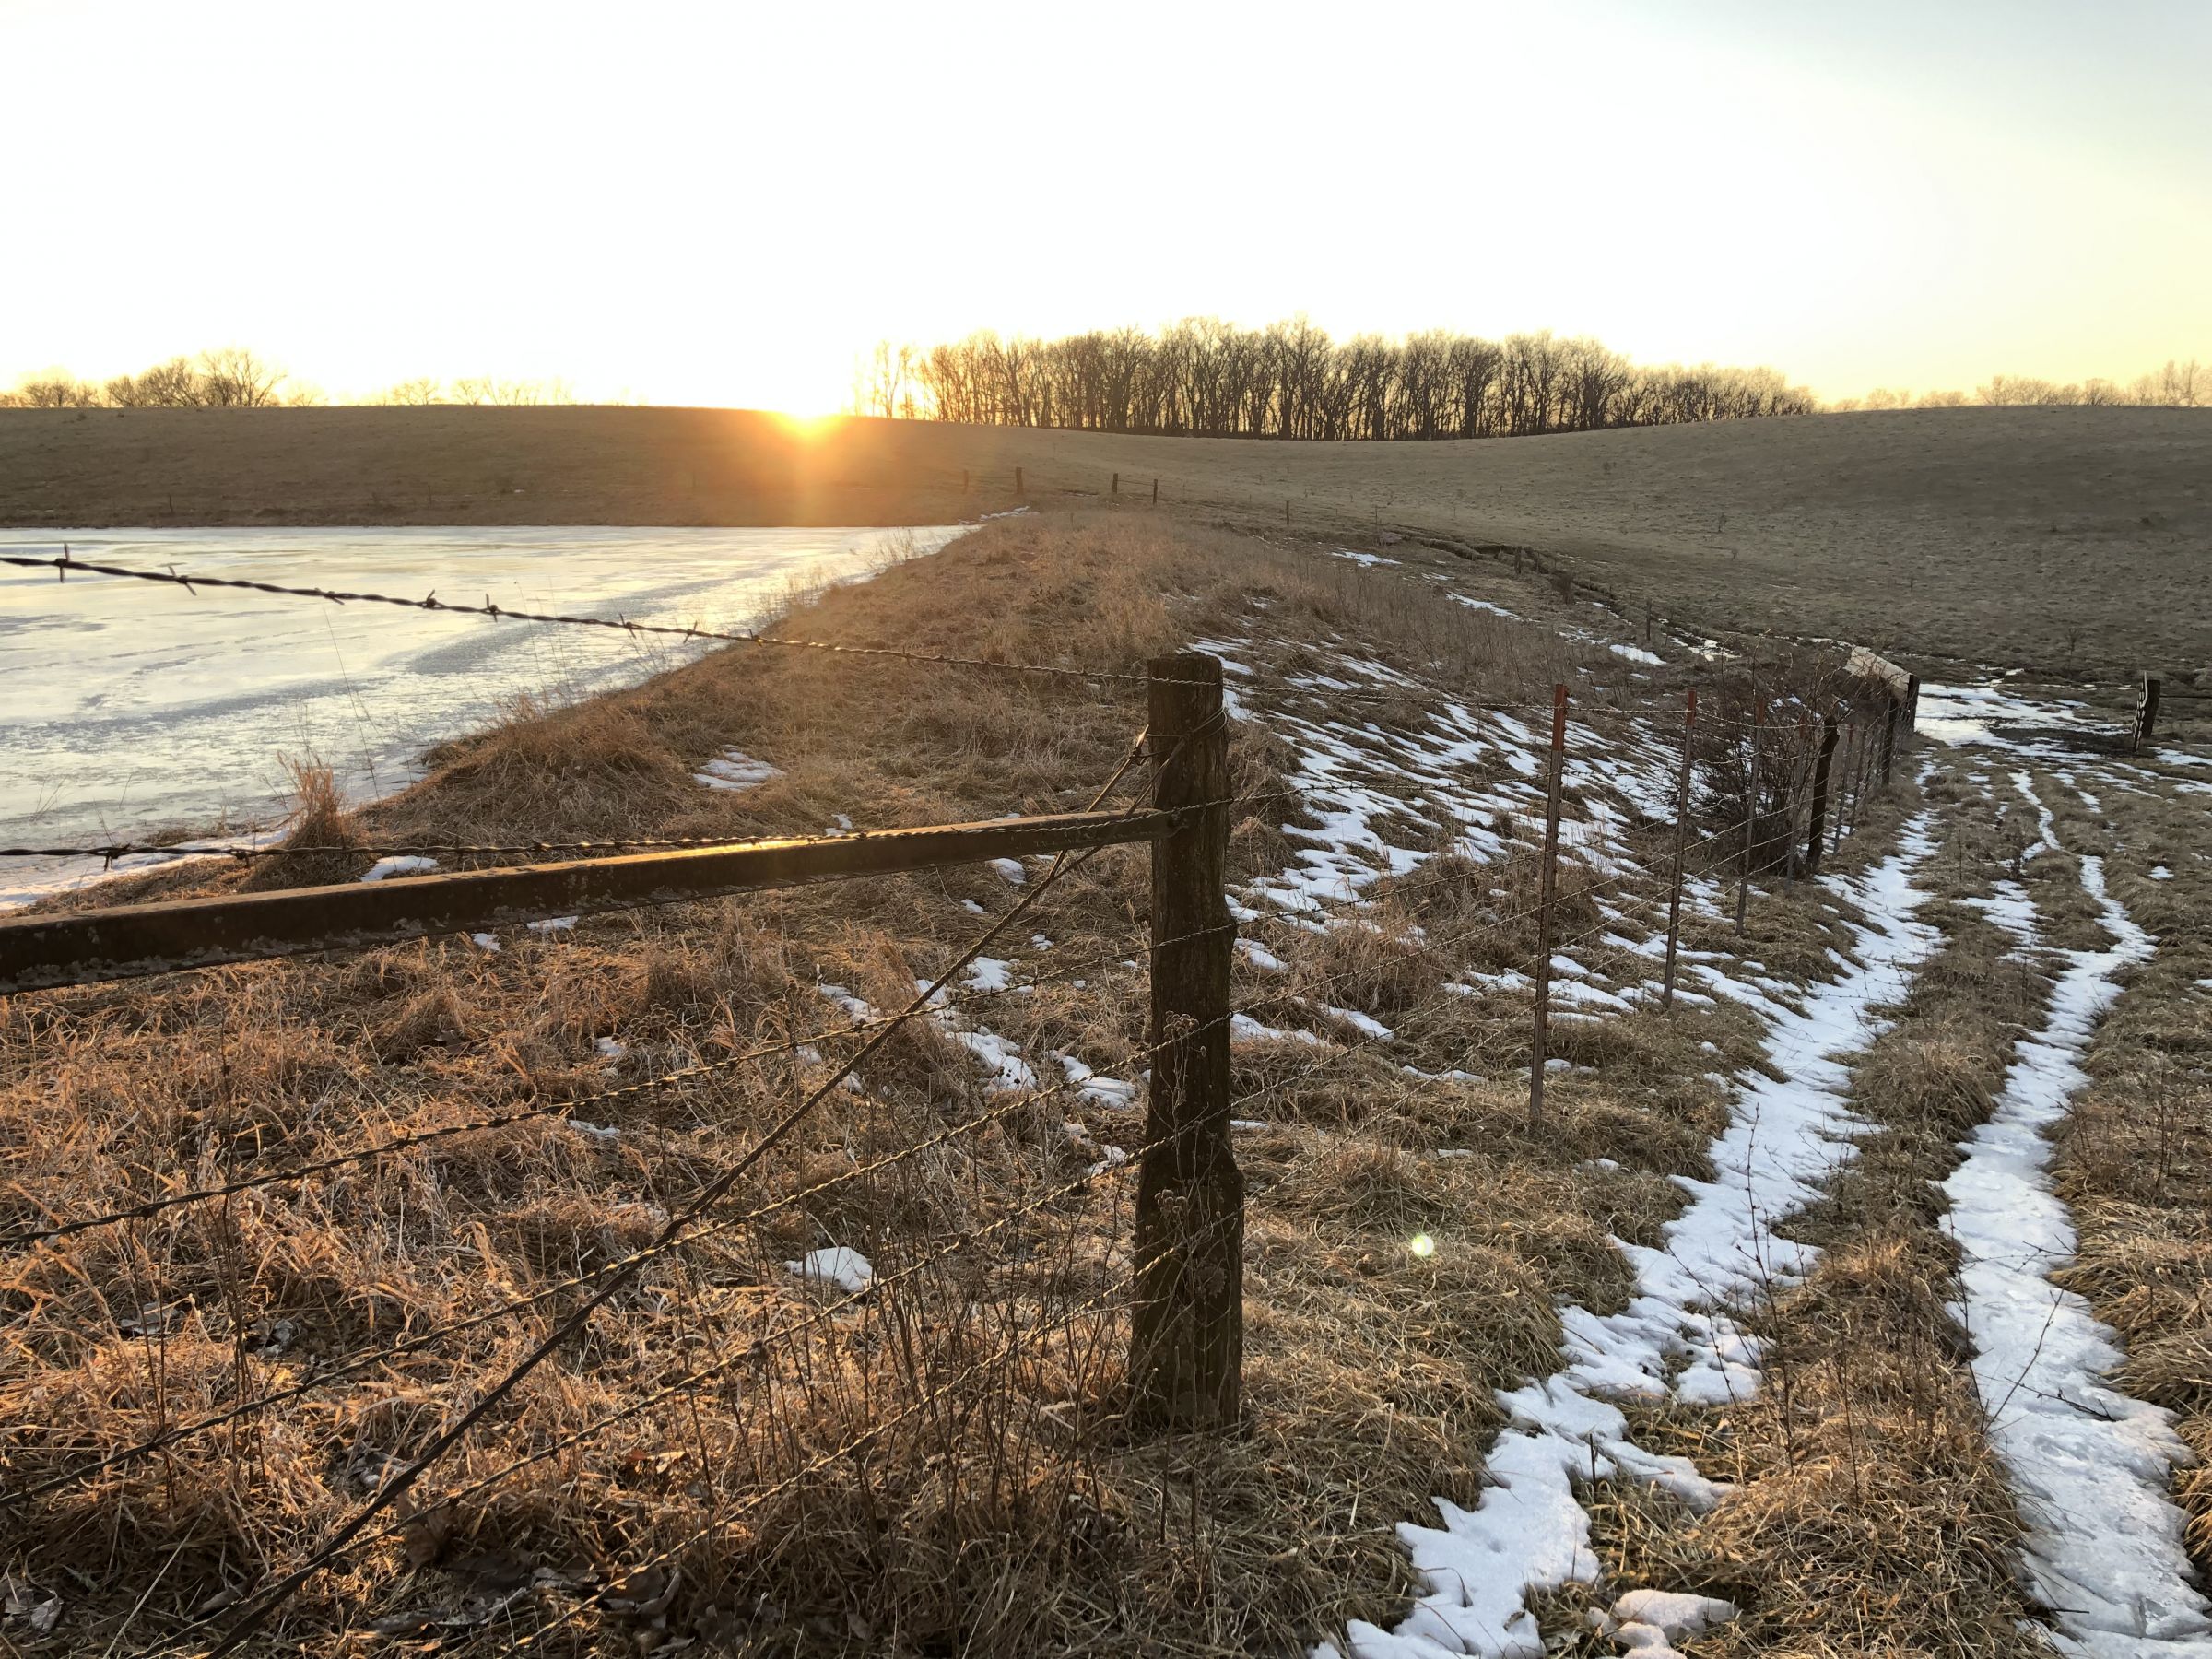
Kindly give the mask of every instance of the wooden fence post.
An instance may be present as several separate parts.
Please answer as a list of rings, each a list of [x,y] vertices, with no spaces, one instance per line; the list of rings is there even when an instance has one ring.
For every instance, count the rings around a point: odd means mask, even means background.
[[[1735,933],[1739,938],[1745,934],[1747,925],[1748,880],[1756,854],[1759,811],[1759,745],[1762,703],[1754,685],[1750,700],[1750,720],[1747,762],[1745,807],[1746,815],[1746,835],[1743,860],[1739,878],[1735,917]]]
[[[1156,806],[1183,814],[1178,828],[1154,845],[1151,881],[1151,1042],[1155,1046],[1146,1143],[1137,1177],[1131,1374],[1135,1416],[1155,1429],[1182,1430],[1233,1425],[1241,1404],[1242,1183],[1230,1139],[1230,981],[1234,935],[1224,898],[1230,784],[1220,662],[1211,655],[1186,653],[1148,663],[1148,748],[1154,763]]]
[[[1917,708],[1921,687],[1920,677],[1915,674],[1908,677],[1904,723],[1905,732],[1908,736],[1915,735],[1917,728]]]
[[[1885,792],[1889,788],[1892,781],[1892,764],[1897,729],[1901,716],[1901,703],[1893,694],[1887,702],[1881,739],[1879,768],[1880,783]]]
[[[1674,997],[1690,791],[1697,692],[1693,687],[1688,690],[1677,793],[1677,813],[1672,871],[1667,942],[1663,982],[1662,1009],[1671,1009]]]
[[[1023,467],[1017,465],[1014,470],[1015,474],[1015,493],[1018,496],[1026,494]]]
[[[1856,749],[1857,722],[1848,718],[1840,724],[1840,748],[1842,755],[1842,771],[1836,786],[1832,834],[1830,846],[1831,852],[1840,850],[1851,807],[1852,798],[1851,787],[1854,757]]]
[[[1643,644],[1647,649],[1651,646],[1653,629],[1653,606],[1647,601],[1644,607]]]
[[[1829,790],[1833,756],[1841,733],[1834,715],[1831,712],[1821,714],[1819,746],[1814,768],[1809,831],[1806,841],[1805,873],[1808,878],[1818,875],[1824,840]]]
[[[1568,699],[1567,686],[1555,684],[1549,757],[1548,797],[1542,866],[1539,913],[1539,945],[1536,967],[1530,1088],[1530,1119],[1533,1125],[1541,1122],[1547,1053],[1548,1000],[1550,985],[1553,923]]]
[[[2160,702],[2161,680],[2146,670],[2143,674],[2143,681],[2136,725],[2131,745],[2131,753],[2138,752],[2143,742],[2154,735]]]
[[[1513,566],[1514,573],[1518,578],[1523,572],[1523,548],[1516,547],[1513,550]]]
[[[1112,495],[1118,497],[1119,486],[1119,474],[1117,470],[1112,476],[1112,482],[1110,491]]]
[[[1284,504],[1285,510],[1285,522],[1288,526],[1291,522],[1291,500],[1287,498]]]
[[[1159,481],[1156,477],[1151,485],[1151,505],[1157,507],[1159,500]]]
[[[1794,760],[1791,768],[1792,776],[1785,804],[1785,853],[1784,857],[1785,890],[1793,890],[1798,872],[1799,859],[1797,841],[1803,818],[1803,803],[1811,771],[1813,744],[1806,712],[1801,710],[1797,719],[1797,737]]]
[[[1841,724],[1846,746],[1842,746],[1842,793],[1836,802],[1836,821],[1844,834],[1858,834],[1858,803],[1867,797],[1867,724],[1855,713]],[[1835,845],[1842,846],[1842,839],[1839,836]]]

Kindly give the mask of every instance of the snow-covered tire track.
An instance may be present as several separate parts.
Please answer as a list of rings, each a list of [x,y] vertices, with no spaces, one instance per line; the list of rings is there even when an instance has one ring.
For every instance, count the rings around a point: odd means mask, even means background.
[[[2212,1609],[2192,1583],[2181,1512],[2167,1492],[2171,1468],[2189,1458],[2168,1411],[2119,1393],[2103,1380],[2123,1358],[2117,1338],[2080,1296],[2053,1285],[2050,1274],[2072,1262],[2077,1241],[2070,1213],[2052,1187],[2050,1132],[2066,1117],[2072,1098],[2090,1080],[2081,1064],[2100,1019],[2118,996],[2117,972],[2153,956],[2155,943],[2107,890],[2101,858],[2081,854],[2078,876],[2114,942],[2105,950],[2056,950],[2059,968],[2043,1029],[2019,1041],[1993,1116],[1963,1144],[1964,1160],[1944,1185],[1962,1260],[1960,1317],[1975,1347],[1973,1371],[1993,1447],[2006,1468],[2028,1528],[2023,1564],[2033,1594],[2053,1611],[2060,1650],[2106,1659],[2212,1654]],[[1987,912],[2030,950],[2040,943],[2032,904],[2011,903]],[[2064,852],[2029,775],[2014,773],[2015,786],[2040,815],[2042,847]]]
[[[1829,877],[1823,884],[1856,903],[1871,924],[1855,929],[1854,956],[1836,981],[1813,987],[1798,1008],[1717,971],[1707,982],[1745,1003],[1769,1023],[1768,1049],[1787,1075],[1781,1082],[1756,1072],[1737,1080],[1730,1126],[1712,1144],[1712,1182],[1683,1182],[1692,1202],[1665,1230],[1664,1249],[1620,1246],[1635,1267],[1639,1293],[1622,1312],[1604,1316],[1575,1305],[1560,1309],[1566,1364],[1558,1372],[1497,1396],[1512,1418],[1485,1460],[1491,1485],[1472,1512],[1436,1498],[1441,1527],[1401,1524],[1398,1530],[1428,1587],[1411,1614],[1392,1630],[1356,1621],[1347,1630],[1350,1659],[1541,1658],[1547,1650],[1527,1595],[1600,1576],[1577,1483],[1618,1477],[1658,1484],[1698,1510],[1711,1507],[1724,1492],[1684,1458],[1655,1455],[1630,1441],[1623,1414],[1608,1396],[1714,1404],[1755,1391],[1759,1382],[1757,1341],[1735,1326],[1727,1311],[1807,1270],[1816,1253],[1775,1235],[1775,1224],[1806,1207],[1837,1167],[1856,1155],[1852,1137],[1866,1124],[1851,1105],[1848,1058],[1884,1029],[1871,1009],[1898,1001],[1940,936],[1913,914],[1925,900],[1912,876],[1933,850],[1924,812],[1904,828],[1898,851],[1860,879]],[[1625,1628],[1617,1638],[1654,1657],[1673,1651]]]

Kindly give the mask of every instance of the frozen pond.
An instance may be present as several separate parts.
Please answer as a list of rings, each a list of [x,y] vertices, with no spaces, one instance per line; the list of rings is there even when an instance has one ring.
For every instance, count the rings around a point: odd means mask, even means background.
[[[268,823],[285,799],[287,758],[331,766],[354,799],[389,792],[413,778],[427,747],[492,723],[524,697],[564,701],[640,680],[712,647],[575,628],[201,589],[195,595],[164,584],[0,567],[0,845],[81,845],[139,838],[165,827],[201,830]],[[939,549],[964,526],[892,530],[840,528],[308,528],[0,532],[0,550],[71,554],[86,560],[449,600],[735,630],[759,625],[799,592],[866,577],[890,560]],[[0,860],[0,906],[80,876],[85,866]]]

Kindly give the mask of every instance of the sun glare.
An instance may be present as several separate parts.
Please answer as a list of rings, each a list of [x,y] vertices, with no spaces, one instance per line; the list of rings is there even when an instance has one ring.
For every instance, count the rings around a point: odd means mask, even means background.
[[[771,411],[779,426],[801,441],[809,442],[818,440],[846,417],[838,412],[800,413],[783,409]]]

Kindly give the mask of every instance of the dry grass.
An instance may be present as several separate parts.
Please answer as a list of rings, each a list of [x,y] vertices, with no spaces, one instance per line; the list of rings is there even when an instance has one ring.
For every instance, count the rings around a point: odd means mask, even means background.
[[[1456,905],[1481,959],[1533,948],[1525,859],[1486,871],[1480,896],[1384,903],[1361,925],[1281,940],[1290,970],[1263,993],[1408,1016],[1408,1052],[1495,1081],[1422,1084],[1380,1053],[1239,1044],[1240,1084],[1266,1086],[1270,1128],[1241,1142],[1250,1190],[1246,1416],[1239,1435],[1213,1442],[1138,1441],[1123,1424],[1129,1182],[1086,1164],[1137,1139],[1133,1112],[1065,1095],[1031,1106],[988,1091],[973,1057],[936,1026],[909,1027],[730,1196],[728,1226],[644,1274],[438,1469],[402,1525],[349,1552],[278,1620],[272,1651],[535,1618],[612,1585],[574,1640],[614,1647],[688,1637],[769,1653],[1288,1653],[1352,1618],[1394,1618],[1412,1576],[1391,1528],[1438,1493],[1476,1501],[1499,1387],[1554,1364],[1557,1299],[1612,1306],[1629,1288],[1611,1235],[1654,1238],[1721,1114],[1699,1043],[1749,1062],[1750,1033],[1727,1015],[1630,1018],[1573,1039],[1609,1071],[1560,1077],[1544,1134],[1524,1125],[1525,1002],[1439,992],[1475,959],[1413,936]],[[1,1286],[14,1345],[0,1384],[8,1482],[18,1488],[384,1347],[422,1344],[273,1411],[42,1496],[6,1518],[4,1570],[65,1598],[56,1651],[128,1650],[297,1561],[577,1300],[568,1282],[629,1253],[853,1045],[848,1037],[609,1100],[606,1089],[841,1024],[820,982],[893,1008],[1013,895],[988,869],[591,919],[569,934],[511,933],[497,954],[441,939],[332,962],[261,965],[0,1004],[0,1224],[18,1227],[517,1109],[532,1118],[12,1257]],[[877,826],[1079,806],[1124,754],[1141,712],[1123,683],[992,676],[765,647],[734,651],[581,708],[529,710],[440,754],[423,783],[352,818],[308,775],[288,856],[241,873],[194,866],[119,883],[100,898],[359,875],[374,842],[817,832],[839,812]],[[806,635],[1116,670],[1196,635],[1263,634],[1288,665],[1301,639],[1335,640],[1455,695],[1521,699],[1580,658],[1415,584],[1237,536],[1105,517],[1003,521],[929,561],[829,595],[790,624]],[[1076,1052],[1109,1077],[1140,1065],[1145,860],[1126,849],[1088,861],[1018,925],[1053,940],[1026,963],[1066,977],[970,1010],[1025,1053]],[[782,1265],[832,1242],[859,1248],[892,1283],[846,1307]],[[699,789],[689,772],[729,744],[775,762],[784,775],[741,795]],[[1292,802],[1259,802],[1236,833],[1241,872],[1279,867]],[[1291,757],[1252,729],[1234,744],[1239,786],[1273,794]],[[875,1174],[863,1166],[976,1120],[984,1126]],[[680,1574],[624,1575],[665,1551]]]
[[[1355,1618],[1393,1623],[1415,1586],[1394,1524],[1480,1499],[1500,1389],[1557,1369],[1559,1301],[1607,1312],[1632,1294],[1618,1239],[1657,1245],[1726,1110],[1708,1074],[1764,1063],[1757,1022],[1733,1004],[1557,1022],[1547,1123],[1526,1123],[1527,993],[1452,991],[1462,975],[1526,965],[1535,947],[1533,858],[1441,858],[1329,931],[1256,924],[1281,971],[1238,964],[1238,1005],[1297,1038],[1234,1045],[1247,1213],[1245,1413],[1234,1436],[1146,1440],[1124,1422],[1130,1181],[1089,1165],[1142,1136],[1133,1112],[1066,1092],[1035,1103],[989,1090],[973,1055],[938,1025],[908,1026],[730,1196],[727,1226],[644,1274],[440,1469],[402,1526],[351,1551],[287,1613],[268,1651],[334,1652],[374,1628],[403,1639],[527,1628],[600,1586],[608,1599],[553,1647],[650,1653],[671,1640],[764,1654],[1293,1653]],[[520,1108],[541,1116],[8,1260],[0,1292],[12,1345],[0,1374],[0,1455],[15,1488],[234,1401],[544,1294],[249,1421],[0,1515],[0,1570],[66,1597],[54,1652],[129,1651],[296,1561],[577,1300],[568,1281],[629,1252],[854,1047],[847,1036],[609,1100],[605,1089],[841,1025],[822,983],[895,1008],[1016,894],[980,868],[592,919],[568,934],[512,933],[496,954],[441,939],[330,963],[274,963],[0,1004],[0,1228]],[[1747,1487],[1702,1525],[1627,1488],[1592,1494],[1606,1561],[1628,1581],[1733,1595],[1751,1611],[1700,1652],[2014,1652],[2008,1528],[1947,1323],[1925,1176],[1980,1102],[2030,977],[1990,961],[1988,930],[1955,910],[1953,944],[1859,1076],[1880,1131],[1812,1226],[1831,1250],[1817,1277],[1761,1312],[1778,1388],[1723,1419],[1666,1415],[1638,1429]],[[308,777],[290,865],[354,876],[376,841],[818,833],[841,813],[871,827],[1079,806],[1140,724],[1140,686],[738,648],[578,709],[532,709],[443,751],[418,787],[350,818]],[[1106,513],[1001,520],[929,560],[829,594],[789,622],[794,635],[1117,671],[1194,638],[1237,638],[1278,675],[1356,653],[1449,696],[1523,702],[1571,677],[1582,709],[1628,696],[1616,662],[1453,603],[1424,559],[1374,572],[1249,536]],[[1146,862],[1128,849],[1087,861],[1017,925],[1023,967],[1057,977],[963,1009],[1033,1058],[1065,1052],[1116,1077],[1143,1065]],[[1824,977],[1842,922],[1805,888],[1757,895],[1746,951],[1786,981]],[[1571,865],[1559,925],[1595,972],[1632,966],[1596,934],[1649,928],[1654,885],[1606,893]],[[1233,877],[1281,868],[1299,803],[1257,799],[1233,830]],[[850,1305],[782,1265],[831,1243],[859,1248],[891,1282]],[[1231,742],[1239,791],[1277,795],[1296,756],[1253,722]],[[729,745],[783,769],[744,794],[700,790],[690,772]],[[194,865],[102,891],[224,890],[249,878]],[[1873,800],[1841,866],[1887,841],[1906,802]],[[1732,926],[1692,909],[1686,943],[1735,949]],[[1382,1018],[1399,1041],[1371,1046],[1333,1008]],[[865,1166],[971,1123],[959,1138],[877,1171]],[[1547,1629],[1572,1642],[1573,1595],[1547,1610]],[[1407,815],[1393,842],[1441,845]]]

